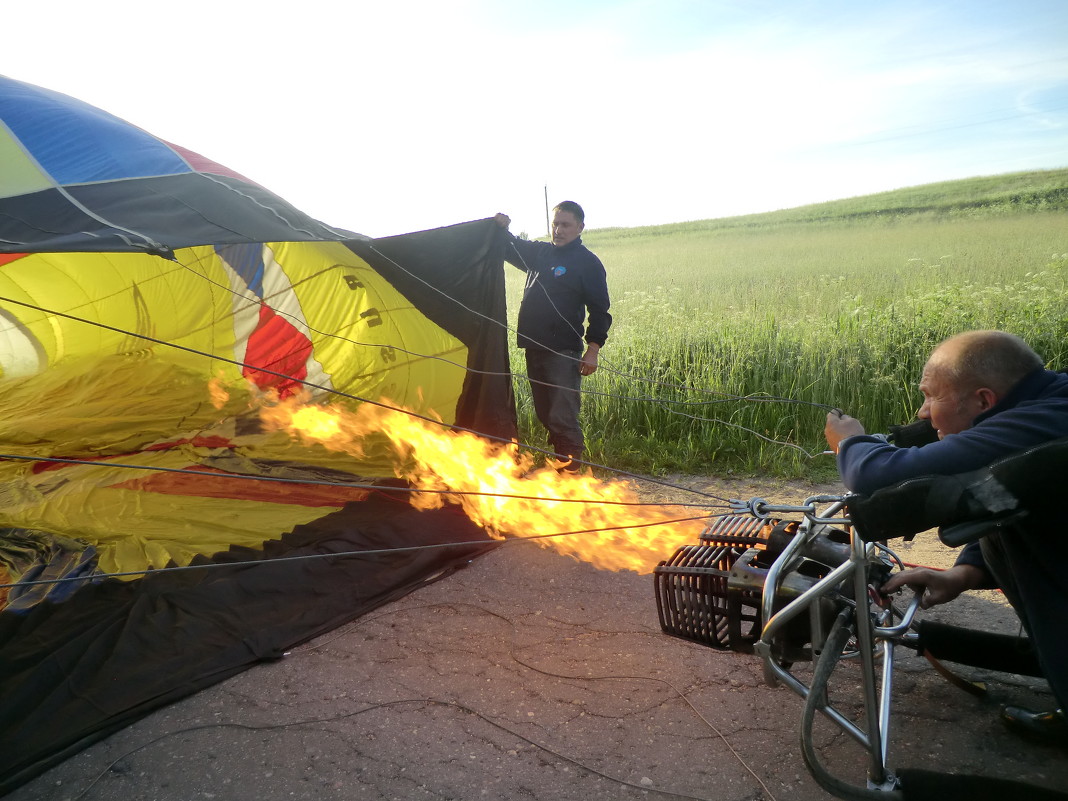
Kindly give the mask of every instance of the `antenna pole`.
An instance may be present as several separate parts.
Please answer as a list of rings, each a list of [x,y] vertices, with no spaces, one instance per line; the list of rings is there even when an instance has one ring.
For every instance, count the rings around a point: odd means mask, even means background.
[[[546,219],[547,235],[551,241],[552,235],[549,213],[547,182],[544,187],[544,193],[545,211]]]

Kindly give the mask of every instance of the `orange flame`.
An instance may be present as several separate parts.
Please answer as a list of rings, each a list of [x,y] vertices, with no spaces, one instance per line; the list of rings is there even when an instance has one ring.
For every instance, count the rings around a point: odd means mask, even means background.
[[[496,537],[538,537],[537,543],[605,569],[650,573],[659,561],[670,556],[680,544],[693,542],[703,528],[702,520],[672,521],[698,516],[696,512],[678,507],[629,505],[639,500],[631,484],[620,481],[603,481],[591,475],[557,473],[551,466],[535,469],[533,458],[514,445],[499,444],[466,432],[458,432],[397,409],[364,403],[355,411],[309,404],[306,398],[292,397],[262,406],[259,414],[268,430],[283,430],[307,443],[314,443],[361,458],[373,441],[388,443],[397,476],[423,492],[413,494],[412,505],[422,509],[438,508],[448,501],[459,503],[470,519]]]
[[[214,408],[218,409],[222,409],[230,399],[229,391],[227,390],[221,377],[216,377],[209,380],[208,387],[209,397]]]

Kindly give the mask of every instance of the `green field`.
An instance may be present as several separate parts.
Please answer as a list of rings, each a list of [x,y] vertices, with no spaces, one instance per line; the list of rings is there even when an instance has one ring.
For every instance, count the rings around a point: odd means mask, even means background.
[[[638,473],[761,473],[820,479],[833,473],[832,459],[823,455],[822,421],[831,406],[860,418],[872,432],[912,418],[920,402],[916,384],[929,349],[946,336],[970,328],[1001,328],[1024,336],[1055,370],[1068,368],[1068,169],[948,182],[759,215],[640,228],[589,230],[582,239],[607,265],[615,321],[597,373],[584,383],[583,418],[591,461]],[[541,446],[545,438],[534,417],[525,380],[516,383],[522,441]],[[508,267],[509,312],[513,328],[521,294],[522,274]],[[523,372],[522,354],[513,351],[513,370]]]

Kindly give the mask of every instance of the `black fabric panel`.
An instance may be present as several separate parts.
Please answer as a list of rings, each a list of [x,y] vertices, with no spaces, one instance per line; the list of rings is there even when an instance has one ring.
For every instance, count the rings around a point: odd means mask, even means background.
[[[926,650],[933,656],[941,660],[1003,672],[1036,677],[1044,676],[1030,642],[1026,637],[998,634],[963,628],[931,620],[922,620],[918,626],[918,639],[915,646],[919,651]]]
[[[469,348],[468,373],[456,413],[457,425],[508,440],[518,438],[515,401],[510,375],[503,257],[506,234],[491,218],[436,229],[370,241],[346,243],[395,287],[426,317],[463,342]]]
[[[73,203],[57,188],[0,200],[0,252],[128,252],[135,251],[166,252],[197,245],[291,241],[335,241],[353,234],[328,228],[265,189],[230,177],[189,174],[125,180],[66,188],[65,192],[78,203]]]
[[[1008,801],[1012,799],[1026,799],[1030,801],[1068,801],[1068,794],[1020,782],[987,776],[965,775],[942,773],[920,769],[903,769],[898,772],[904,801]]]
[[[267,544],[264,551],[234,550],[214,558],[226,567],[158,573],[130,582],[111,580],[82,588],[63,604],[41,604],[25,615],[0,614],[0,795],[148,713],[250,667],[257,662],[279,658],[285,650],[320,635],[449,572],[497,545],[454,506],[424,513],[413,509],[404,501],[380,494],[339,510]],[[277,557],[402,547],[466,541],[477,544],[352,557],[273,562]]]
[[[0,253],[83,250],[95,251],[108,249],[108,245],[114,246],[115,240],[111,232],[104,233],[100,222],[95,220],[64,198],[59,190],[51,189],[35,193],[0,199]],[[95,239],[84,232],[91,232],[101,235],[99,248]]]
[[[878,490],[869,496],[855,495],[846,499],[847,509],[860,534],[867,542],[914,534],[936,527],[947,527],[972,521],[989,521],[991,528],[999,518],[1007,518],[1018,509],[1025,509],[1031,517],[1046,516],[1055,520],[1059,515],[1057,504],[1068,464],[1068,438],[1061,438],[1002,458],[979,470],[947,476],[941,475],[921,476]]]

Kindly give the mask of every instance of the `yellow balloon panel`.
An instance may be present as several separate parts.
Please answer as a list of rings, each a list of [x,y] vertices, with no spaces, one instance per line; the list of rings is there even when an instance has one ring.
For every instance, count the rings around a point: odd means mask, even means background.
[[[194,248],[177,251],[177,262],[142,254],[33,254],[16,259],[0,267],[0,371],[7,377],[31,374],[62,363],[113,354],[149,354],[166,362],[181,364],[207,378],[223,375],[230,383],[245,375],[263,387],[307,384],[373,400],[383,396],[420,410],[432,409],[450,423],[465,375],[466,347],[415,309],[409,301],[349,249],[339,243],[282,243],[226,249]],[[250,253],[259,262],[234,268],[230,262],[248,261]]]
[[[361,398],[377,399],[383,397],[418,411],[432,410],[447,422],[455,421],[455,405],[466,374],[467,347],[425,317],[406,298],[361,259],[339,243],[284,243],[275,246],[275,256],[290,278],[301,309],[307,310],[309,333],[317,358],[337,389]]]
[[[166,259],[142,254],[30,254],[0,267],[0,304],[8,330],[16,327],[25,335],[24,347],[31,347],[42,357],[36,371],[18,369],[29,361],[24,354],[7,350],[0,354],[0,368],[5,376],[35,372],[65,361],[109,354],[142,353],[166,348],[152,339],[198,349],[224,348],[233,341],[228,299],[204,281],[202,276]],[[170,347],[169,360],[196,363],[176,349]]]
[[[61,533],[97,546],[102,567],[110,571],[139,570],[212,554],[238,544],[255,547],[354,499],[357,490],[233,480],[221,473],[265,474],[277,469],[292,477],[314,477],[318,471],[360,477],[393,475],[392,462],[373,448],[361,460],[258,430],[247,386],[295,392],[306,380],[324,403],[338,398],[330,389],[351,398],[389,401],[452,423],[465,376],[466,346],[433,323],[364,261],[339,243],[286,243],[222,248],[202,247],[177,251],[176,262],[143,254],[35,254],[5,261],[0,274],[0,453],[30,457],[38,461],[0,460],[0,525]],[[47,464],[56,457],[99,460],[95,465]],[[221,400],[210,391],[214,379],[221,379],[229,394]],[[201,477],[152,470],[205,470]]]

